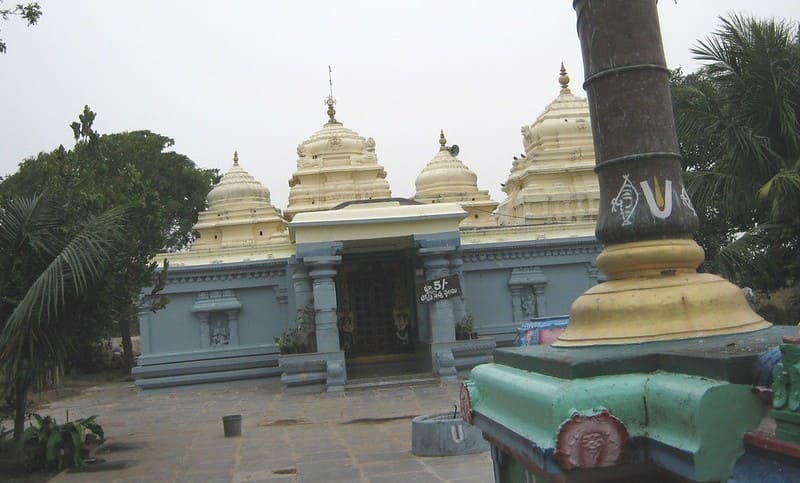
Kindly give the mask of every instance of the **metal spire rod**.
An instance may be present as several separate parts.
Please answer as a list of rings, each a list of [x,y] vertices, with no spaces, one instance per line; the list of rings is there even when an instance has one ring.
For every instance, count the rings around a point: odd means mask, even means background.
[[[332,70],[330,65],[328,66],[329,74],[329,80],[330,94],[330,98],[333,99],[332,84]]]

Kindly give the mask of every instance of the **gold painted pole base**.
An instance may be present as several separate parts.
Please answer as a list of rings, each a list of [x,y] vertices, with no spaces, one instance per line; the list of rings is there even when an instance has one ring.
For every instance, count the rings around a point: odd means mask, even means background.
[[[568,327],[553,345],[560,347],[625,344],[704,337],[708,336],[749,332],[767,328],[771,325],[752,310],[739,287],[714,274],[696,273],[696,268],[703,260],[703,250],[691,239],[667,239],[619,244],[606,247],[597,259],[598,267],[609,277],[608,281],[590,288],[572,304]]]

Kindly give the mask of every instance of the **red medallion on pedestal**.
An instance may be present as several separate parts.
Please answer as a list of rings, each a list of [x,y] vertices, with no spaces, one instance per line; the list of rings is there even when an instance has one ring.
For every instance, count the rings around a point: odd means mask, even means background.
[[[575,415],[561,425],[556,442],[555,458],[561,468],[565,470],[570,470],[576,468],[595,468],[613,466],[619,464],[623,459],[627,449],[629,438],[627,431],[622,422],[606,411],[590,416]]]
[[[460,390],[459,398],[460,402],[460,409],[463,419],[469,424],[473,424],[472,412],[469,391],[466,385],[462,383]]]

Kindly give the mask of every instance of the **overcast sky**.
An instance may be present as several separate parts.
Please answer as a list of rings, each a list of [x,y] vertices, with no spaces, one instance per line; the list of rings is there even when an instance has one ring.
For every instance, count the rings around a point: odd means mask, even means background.
[[[520,126],[532,123],[559,91],[557,80],[560,61],[566,63],[573,92],[583,97],[581,56],[571,1],[329,1],[310,2],[227,1],[40,1],[44,13],[38,25],[29,29],[20,21],[0,22],[0,36],[8,43],[8,52],[0,57],[0,175],[11,174],[24,158],[73,143],[70,125],[87,103],[98,115],[94,127],[102,133],[147,129],[174,138],[176,151],[187,155],[201,167],[229,169],[234,149],[239,151],[240,164],[270,189],[275,206],[286,209],[289,179],[296,168],[296,146],[321,127],[326,118],[323,102],[328,93],[328,65],[332,66],[338,120],[364,137],[374,137],[379,163],[386,168],[393,195],[409,197],[414,195],[414,179],[437,151],[439,129],[444,128],[449,143],[461,146],[459,158],[477,173],[479,188],[488,189],[496,202],[505,198],[499,186],[508,176],[513,156],[523,151]],[[734,11],[760,16],[800,20],[800,3],[796,0],[663,0],[658,5],[668,65],[691,72],[700,65],[691,58],[690,47],[718,27],[718,16]],[[19,1],[4,1],[6,8]]]

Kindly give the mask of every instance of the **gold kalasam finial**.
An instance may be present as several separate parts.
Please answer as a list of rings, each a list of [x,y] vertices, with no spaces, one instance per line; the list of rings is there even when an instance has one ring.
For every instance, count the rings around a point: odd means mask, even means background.
[[[440,132],[439,145],[440,143],[440,151],[445,151],[447,150],[446,143],[447,142],[444,134],[442,129]]]
[[[238,163],[239,160],[238,155],[238,151],[234,151],[233,162],[235,167],[236,166],[240,165]]]
[[[561,64],[560,74],[558,80],[561,86],[561,93],[570,93],[569,85],[570,77],[568,76],[563,61]]]
[[[335,119],[335,112],[336,112],[334,108],[335,100],[331,97],[329,96],[326,100],[327,109],[327,113],[329,117],[328,123],[335,123],[339,122]]]

